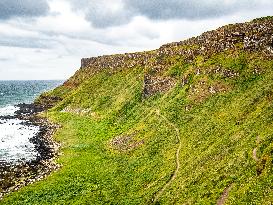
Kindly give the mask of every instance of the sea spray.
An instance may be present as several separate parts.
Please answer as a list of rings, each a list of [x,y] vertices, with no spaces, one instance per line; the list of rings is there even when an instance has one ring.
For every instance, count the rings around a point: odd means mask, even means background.
[[[51,89],[63,82],[61,81],[0,81],[0,163],[10,163],[17,164],[21,162],[28,162],[34,160],[39,157],[39,153],[35,144],[30,140],[33,138],[39,133],[39,128],[40,127],[28,124],[25,120],[16,119],[15,112],[21,108],[16,104],[23,103],[29,103],[33,102],[36,97],[43,92]]]
[[[29,141],[34,136],[39,132],[39,127],[35,126],[28,126],[24,125],[24,121],[17,119],[0,119],[0,131],[1,129],[0,138],[0,162],[5,162],[18,163],[22,161],[29,161],[34,160],[39,156],[38,152],[35,148],[34,144]]]

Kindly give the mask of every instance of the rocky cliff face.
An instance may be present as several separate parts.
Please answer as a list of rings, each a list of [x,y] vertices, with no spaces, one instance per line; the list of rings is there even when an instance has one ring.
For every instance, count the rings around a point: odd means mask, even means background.
[[[162,46],[158,49],[150,52],[130,53],[115,55],[111,55],[88,58],[83,58],[81,61],[81,68],[88,68],[94,72],[96,72],[102,69],[108,69],[115,70],[121,68],[131,68],[135,66],[144,66],[160,70],[164,69],[167,63],[163,61],[164,56],[179,56],[186,60],[186,62],[190,62],[199,55],[208,57],[216,53],[229,49],[242,49],[252,51],[263,51],[266,56],[271,57],[273,56],[273,19],[271,18],[265,19],[255,20],[251,22],[224,26],[216,30],[203,33],[202,35],[184,41],[167,44]],[[152,61],[155,57],[156,61]]]
[[[61,86],[39,97],[37,109],[53,107],[46,115],[63,126],[55,137],[61,141],[63,154],[58,161],[62,163],[61,172],[52,175],[49,180],[27,188],[18,193],[14,193],[6,204],[14,204],[20,195],[21,201],[38,204],[43,201],[53,204],[63,201],[68,203],[113,204],[218,204],[224,203],[229,204],[272,204],[273,162],[273,66],[272,42],[273,38],[273,17],[254,20],[250,23],[230,25],[205,33],[200,36],[184,41],[165,45],[156,50],[146,52],[105,56],[83,59],[81,68]]]
[[[152,51],[101,56],[97,57],[85,58],[81,59],[81,68],[68,80],[62,85],[67,89],[73,89],[92,76],[97,73],[106,70],[111,73],[116,72],[121,69],[130,69],[136,67],[140,67],[145,69],[145,76],[143,80],[144,84],[143,92],[144,96],[149,96],[154,94],[154,93],[166,91],[174,85],[174,78],[164,76],[164,72],[167,69],[180,63],[191,63],[200,56],[205,60],[214,55],[220,52],[231,51],[259,52],[263,58],[269,59],[273,58],[273,17],[266,17],[264,18],[256,19],[247,23],[241,23],[224,26],[216,30],[203,33],[202,35],[184,41],[166,44],[157,49]],[[230,77],[237,75],[236,73],[219,68],[215,69]],[[183,83],[187,83],[188,79],[187,74],[182,79]],[[202,72],[202,68],[196,67],[196,73]]]

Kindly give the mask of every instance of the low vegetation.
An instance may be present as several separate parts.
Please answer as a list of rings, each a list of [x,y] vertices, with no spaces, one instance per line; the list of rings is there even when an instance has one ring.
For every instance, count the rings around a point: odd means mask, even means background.
[[[188,63],[178,58],[175,66],[167,67],[160,75],[174,79],[175,83],[170,89],[147,97],[143,95],[143,80],[147,71],[146,66],[136,66],[130,69],[120,69],[114,72],[105,69],[93,75],[75,88],[62,93],[60,88],[47,94],[54,96],[54,92],[63,99],[44,115],[63,126],[55,137],[62,145],[58,159],[61,169],[51,174],[47,179],[28,186],[4,198],[0,204],[139,204],[217,204],[262,204],[270,204],[273,200],[273,166],[273,101],[273,61],[258,51],[249,52],[241,49],[218,52],[207,58],[200,56]],[[171,180],[177,169],[177,158],[180,165],[175,178]],[[180,143],[182,148],[177,156]],[[162,191],[167,183],[170,184]]]

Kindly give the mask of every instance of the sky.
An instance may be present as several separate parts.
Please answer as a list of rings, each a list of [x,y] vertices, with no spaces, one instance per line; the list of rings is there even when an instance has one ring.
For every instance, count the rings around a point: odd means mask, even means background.
[[[0,0],[0,80],[35,80],[66,79],[80,68],[80,60],[84,57],[90,57],[102,55],[140,51],[155,49],[166,43],[183,40],[193,36],[197,36],[206,31],[215,29],[226,24],[249,21],[258,17],[273,15],[273,0],[147,0]]]

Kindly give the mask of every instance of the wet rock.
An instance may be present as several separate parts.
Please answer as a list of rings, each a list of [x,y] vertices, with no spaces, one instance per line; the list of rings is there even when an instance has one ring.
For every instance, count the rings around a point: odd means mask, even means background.
[[[51,123],[45,119],[37,116],[37,113],[44,111],[45,109],[44,105],[34,104],[19,104],[18,106],[20,109],[16,111],[15,116],[8,116],[0,117],[1,120],[16,119],[16,118],[25,120],[22,123],[26,126],[39,126],[39,132],[30,140],[35,146],[35,148],[39,153],[36,159],[29,161],[25,161],[14,163],[8,163],[0,160],[0,200],[5,195],[22,187],[34,182],[42,179],[53,171],[58,169],[60,166],[54,161],[56,156],[58,155],[59,144],[53,140],[52,136],[59,126]]]

